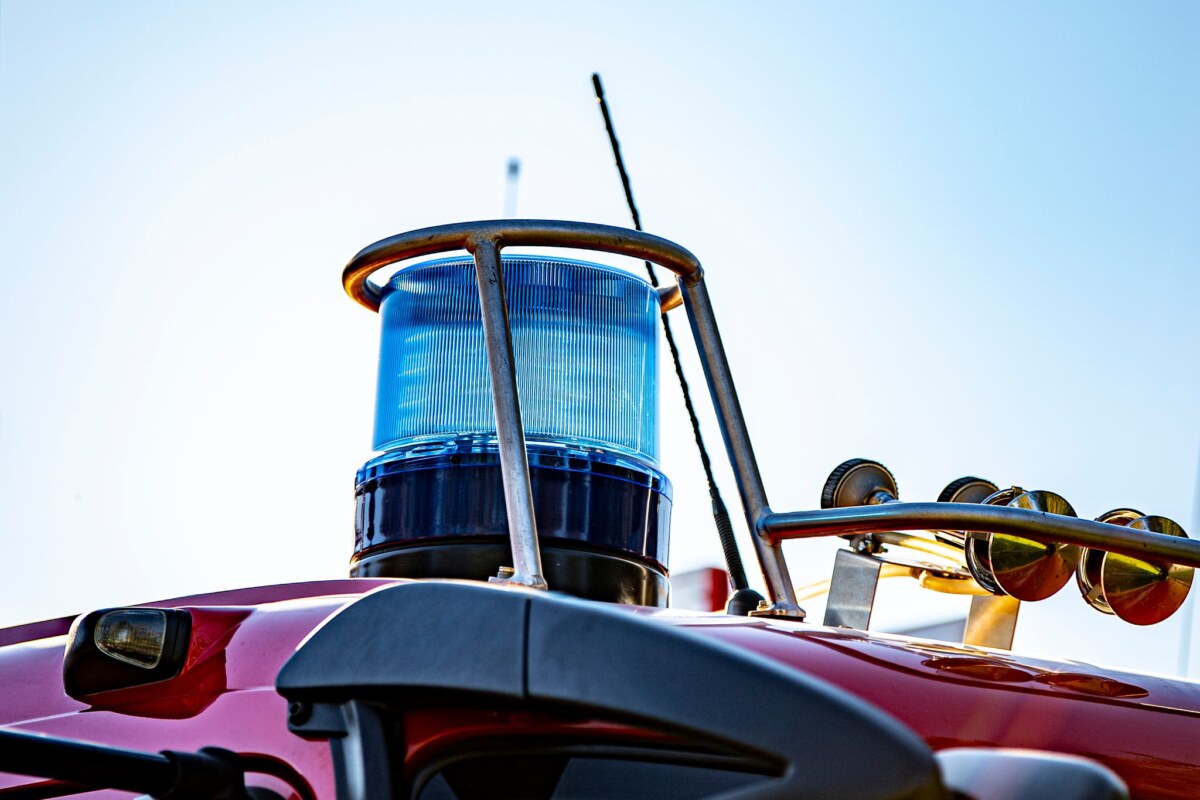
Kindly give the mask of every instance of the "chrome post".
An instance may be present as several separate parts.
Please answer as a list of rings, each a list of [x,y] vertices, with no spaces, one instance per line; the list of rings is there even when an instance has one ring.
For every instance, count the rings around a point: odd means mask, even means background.
[[[695,274],[680,279],[684,303],[717,416],[730,463],[733,468],[746,519],[766,582],[771,605],[765,612],[780,616],[804,617],[804,612],[799,606],[780,543],[764,538],[760,523],[770,512],[764,488],[708,294],[701,271],[697,270]]]
[[[536,528],[527,453],[518,397],[513,349],[498,243],[490,238],[468,241],[467,248],[474,257],[488,363],[491,380],[506,510],[513,560],[513,574],[504,570],[493,581],[546,589],[547,585],[543,577]]]

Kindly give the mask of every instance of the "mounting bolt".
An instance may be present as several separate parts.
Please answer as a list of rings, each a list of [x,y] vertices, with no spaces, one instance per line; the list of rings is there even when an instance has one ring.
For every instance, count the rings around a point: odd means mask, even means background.
[[[883,545],[875,539],[871,533],[854,535],[849,538],[849,546],[851,550],[857,553],[871,555],[877,554],[883,551]]]
[[[312,714],[312,706],[309,702],[293,701],[288,704],[288,719],[289,725],[296,726],[300,726],[309,720]]]

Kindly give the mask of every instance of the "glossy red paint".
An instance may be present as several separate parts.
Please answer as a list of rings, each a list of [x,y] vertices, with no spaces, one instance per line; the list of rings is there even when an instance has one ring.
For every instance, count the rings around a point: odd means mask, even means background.
[[[251,606],[285,600],[346,593],[357,594],[372,588],[394,582],[389,579],[335,579],[322,581],[302,582],[253,587],[186,596],[137,604],[129,607],[178,607],[200,605],[224,606],[245,605]],[[11,644],[62,635],[68,632],[77,616],[69,616],[24,624],[0,629],[0,647]]]
[[[254,612],[254,607],[233,607],[229,608],[190,606],[191,628],[185,662],[178,675],[165,681],[77,697],[95,709],[137,709],[138,716],[157,717],[167,719],[183,719],[198,714],[226,691],[225,651],[230,639],[244,620]]]
[[[0,649],[0,726],[142,750],[191,750],[214,745],[294,767],[321,799],[335,796],[328,745],[304,741],[287,730],[285,701],[273,690],[275,675],[303,638],[332,613],[364,592],[397,581],[372,579],[349,579],[238,590],[156,602],[144,605],[189,609],[195,626],[185,669],[175,678],[146,686],[96,695],[83,702],[68,697],[62,689],[62,660],[71,618],[1,630],[9,644]],[[296,789],[270,776],[252,775],[249,781],[299,799]],[[0,774],[0,797],[9,788],[40,783],[40,779]],[[129,797],[125,792],[96,792],[86,797]],[[29,640],[29,636],[57,631],[54,635]]]
[[[887,711],[918,732],[935,749],[962,746],[1021,747],[1076,754],[1099,760],[1121,775],[1137,798],[1195,798],[1200,792],[1200,685],[1186,681],[1105,670],[1088,665],[1025,658],[1007,653],[887,635],[793,623],[734,621],[713,624],[698,623],[709,636],[752,651],[842,687]]]
[[[1037,660],[984,649],[797,623],[631,608],[665,625],[679,626],[833,683],[883,708],[921,734],[936,749],[957,746],[1025,747],[1078,754],[1102,761],[1119,773],[1139,798],[1195,798],[1200,765],[1200,684],[1105,670],[1085,665]],[[398,581],[355,579],[244,590],[148,604],[188,608],[198,622],[187,668],[177,678],[80,702],[63,694],[61,672],[65,634],[36,637],[56,628],[44,623],[0,632],[10,644],[0,647],[0,725],[144,750],[195,749],[209,744],[260,755],[294,767],[320,798],[334,798],[333,777],[327,744],[302,740],[287,730],[285,702],[272,689],[279,668],[311,630],[359,594]],[[408,769],[413,769],[447,747],[470,738],[495,735],[570,735],[644,737],[648,734],[596,721],[559,719],[539,714],[456,711],[413,712],[405,720]],[[0,775],[0,789],[37,784],[39,779]],[[277,779],[256,775],[252,782],[299,796]]]

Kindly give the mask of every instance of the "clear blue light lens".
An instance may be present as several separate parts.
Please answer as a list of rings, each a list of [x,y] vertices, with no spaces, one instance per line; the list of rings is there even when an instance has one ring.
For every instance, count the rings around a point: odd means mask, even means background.
[[[504,257],[503,266],[522,415],[528,442],[614,450],[657,464],[657,319],[659,312],[658,296],[648,283],[628,273],[601,265],[537,256]],[[426,444],[494,437],[495,423],[473,262],[470,258],[453,258],[418,264],[399,271],[386,286],[380,310],[383,324],[374,439],[375,450],[388,452]]]

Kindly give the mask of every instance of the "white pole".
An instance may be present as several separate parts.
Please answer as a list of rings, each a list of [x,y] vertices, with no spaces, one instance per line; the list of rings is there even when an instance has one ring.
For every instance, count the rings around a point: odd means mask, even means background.
[[[512,218],[516,216],[520,171],[520,160],[513,156],[508,162],[506,172],[506,187],[503,214],[503,218]]]
[[[1181,618],[1181,627],[1178,670],[1181,677],[1187,677],[1190,666],[1190,653],[1193,634],[1195,606],[1195,597],[1190,593],[1184,606]],[[1197,463],[1196,484],[1193,497],[1193,511],[1190,531],[1190,535],[1194,537],[1200,536],[1200,455],[1198,455]]]

